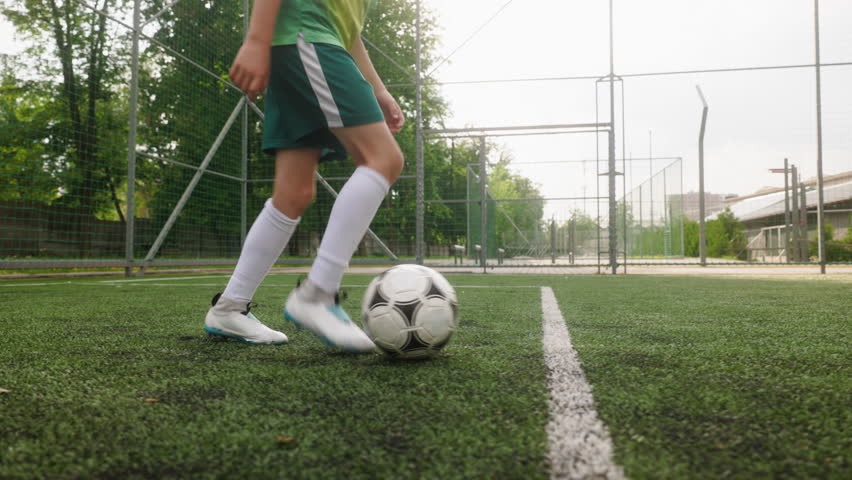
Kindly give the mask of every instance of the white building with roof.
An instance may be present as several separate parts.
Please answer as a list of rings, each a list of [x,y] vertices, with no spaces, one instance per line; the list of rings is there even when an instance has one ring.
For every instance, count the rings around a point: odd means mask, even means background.
[[[793,211],[792,190],[790,200],[791,222],[794,226],[788,233],[784,216],[787,211],[784,187],[764,189],[751,195],[725,199],[725,206],[729,208],[736,218],[744,224],[748,243],[749,259],[755,261],[780,262],[786,261],[788,254],[792,259],[794,255],[785,248],[786,239],[789,232],[792,241],[796,236],[795,229],[796,216]],[[824,221],[834,226],[834,239],[844,238],[850,226],[850,216],[852,216],[852,171],[824,177]],[[818,194],[815,178],[802,182],[805,186],[805,207],[806,215],[798,221],[810,242],[816,239]],[[807,252],[807,246],[800,244],[800,251]],[[801,205],[801,195],[799,191],[796,201]],[[718,214],[714,214],[708,220],[716,218]],[[806,258],[808,253],[802,253],[802,258]]]

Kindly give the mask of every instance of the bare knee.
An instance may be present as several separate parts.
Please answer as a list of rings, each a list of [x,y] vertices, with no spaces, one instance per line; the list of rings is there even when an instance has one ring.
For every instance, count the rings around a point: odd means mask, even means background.
[[[293,219],[300,217],[313,201],[316,195],[315,184],[311,182],[305,185],[293,188],[284,189],[273,193],[272,202],[276,209]]]
[[[397,144],[393,143],[391,148],[379,154],[375,154],[365,158],[361,161],[356,163],[365,165],[381,174],[392,184],[397,180],[401,173],[404,166],[404,158],[402,152]]]
[[[404,157],[402,152],[398,145],[394,144],[395,147],[392,152],[388,157],[387,162],[387,171],[383,173],[390,183],[392,184],[399,178],[404,166]]]

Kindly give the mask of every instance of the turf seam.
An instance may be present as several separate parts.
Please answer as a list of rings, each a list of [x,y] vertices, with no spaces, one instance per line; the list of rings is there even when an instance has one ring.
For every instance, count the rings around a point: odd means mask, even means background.
[[[623,469],[612,461],[613,446],[607,428],[599,418],[596,411],[591,387],[586,380],[577,352],[573,348],[566,324],[553,291],[550,287],[541,287],[543,321],[543,341],[545,362],[548,370],[548,378],[550,419],[546,427],[549,446],[547,455],[551,479],[625,479]]]

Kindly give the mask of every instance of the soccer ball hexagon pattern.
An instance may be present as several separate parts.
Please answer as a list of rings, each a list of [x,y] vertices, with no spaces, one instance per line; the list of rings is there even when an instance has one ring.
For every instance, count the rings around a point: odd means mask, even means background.
[[[396,266],[375,277],[368,286],[362,303],[361,316],[364,329],[367,334],[382,351],[395,358],[419,359],[432,357],[446,345],[458,326],[458,300],[453,287],[441,274],[431,268],[410,264]]]

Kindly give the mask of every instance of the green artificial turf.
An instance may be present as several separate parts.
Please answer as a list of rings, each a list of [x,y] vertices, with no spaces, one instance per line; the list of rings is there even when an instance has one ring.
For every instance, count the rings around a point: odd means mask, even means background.
[[[279,308],[297,276],[271,275],[258,292],[256,315],[290,335],[291,345],[274,347],[212,342],[202,335],[201,323],[211,295],[222,288],[228,275],[203,275],[187,278],[145,276],[146,282],[99,283],[99,278],[1,282],[0,390],[0,446],[0,478],[545,478],[547,395],[541,341],[540,285],[552,286],[594,393],[598,411],[612,433],[616,457],[630,478],[852,478],[850,462],[852,413],[852,277],[720,277],[504,275],[447,275],[460,295],[462,325],[445,352],[433,361],[394,362],[381,355],[351,356],[331,352],[308,334],[282,325]],[[350,295],[345,308],[356,314],[369,275],[346,275]]]
[[[852,285],[848,278],[820,280],[633,276],[629,277],[577,278],[554,288],[589,380],[593,387],[599,413],[612,431],[618,459],[630,478],[800,478],[852,478],[852,334]]]
[[[176,282],[174,287],[124,283],[96,285],[96,281],[49,282],[49,286],[0,287],[3,333],[0,337],[0,388],[9,392],[0,394],[0,478],[542,478],[547,475],[543,458],[546,445],[547,396],[541,342],[540,295],[537,289],[458,289],[462,314],[461,327],[441,357],[425,362],[392,361],[379,354],[352,356],[332,352],[306,332],[285,328],[291,343],[285,346],[257,346],[207,340],[202,331],[203,316],[217,287],[205,284],[225,282],[225,276]],[[273,286],[295,284],[295,276],[272,276],[258,292],[256,315],[272,326],[282,327],[280,307],[290,287]],[[351,288],[346,308],[357,313],[363,288]],[[370,276],[347,276],[345,283],[367,284]]]

